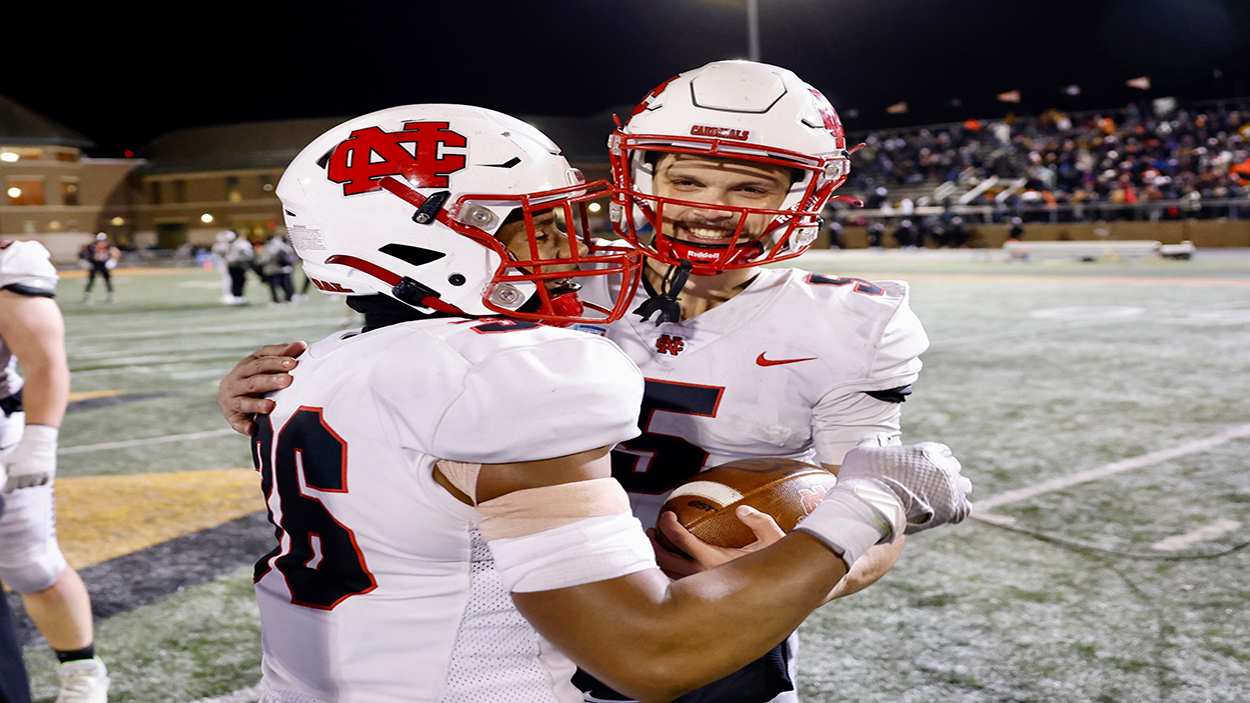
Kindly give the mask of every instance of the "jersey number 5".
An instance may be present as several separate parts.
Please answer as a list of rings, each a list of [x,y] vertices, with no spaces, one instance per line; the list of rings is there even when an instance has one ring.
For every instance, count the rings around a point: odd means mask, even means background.
[[[683,483],[701,470],[708,457],[708,452],[679,436],[655,432],[650,429],[657,412],[664,412],[715,418],[725,387],[672,382],[648,378],[646,382],[639,423],[642,434],[637,438],[621,443],[612,453],[612,473],[629,493],[662,494]]]
[[[357,544],[353,531],[336,520],[320,500],[305,493],[301,484],[312,490],[328,493],[347,493],[347,443],[325,423],[321,408],[301,406],[284,425],[275,440],[269,416],[260,417],[253,440],[253,462],[262,475],[262,488],[268,505],[276,486],[281,516],[276,520],[271,507],[268,520],[275,526],[278,546],[256,563],[253,580],[259,582],[273,566],[282,574],[288,586],[293,604],[329,611],[348,598],[375,590],[376,583]]]

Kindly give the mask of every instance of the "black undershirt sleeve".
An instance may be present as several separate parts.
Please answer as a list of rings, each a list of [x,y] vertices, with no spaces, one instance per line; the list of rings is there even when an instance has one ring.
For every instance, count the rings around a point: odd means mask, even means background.
[[[892,403],[902,403],[906,401],[908,396],[913,393],[911,384],[900,387],[876,391],[865,391],[865,394],[882,401]]]
[[[3,285],[2,289],[21,295],[33,297],[55,298],[55,291],[48,290],[25,285],[23,284],[16,283],[4,286]]]

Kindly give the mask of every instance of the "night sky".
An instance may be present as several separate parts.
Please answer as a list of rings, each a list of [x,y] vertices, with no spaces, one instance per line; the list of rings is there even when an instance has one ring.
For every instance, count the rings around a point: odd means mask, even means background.
[[[5,8],[0,92],[96,140],[98,156],[116,155],[175,128],[257,120],[359,114],[383,107],[414,102],[463,102],[521,114],[587,115],[638,99],[661,79],[711,60],[747,55],[745,0],[548,0],[532,2],[444,1],[293,3],[257,1],[249,3],[153,3],[148,11],[126,9],[127,3],[41,3],[56,11]],[[1019,2],[1011,0],[760,0],[762,60],[790,68],[825,92],[853,128],[873,128],[1037,111],[1052,106],[1078,109],[1120,106],[1133,99],[1171,95],[1195,99],[1250,95],[1250,2],[1235,0],[1138,0]],[[1149,74],[1156,85],[1148,94],[1124,86],[1125,79]],[[1016,108],[994,101],[997,92],[1021,89],[1024,101]],[[912,106],[907,115],[885,115],[884,107],[902,99]],[[1079,83],[1082,96],[1064,96],[1061,88]]]

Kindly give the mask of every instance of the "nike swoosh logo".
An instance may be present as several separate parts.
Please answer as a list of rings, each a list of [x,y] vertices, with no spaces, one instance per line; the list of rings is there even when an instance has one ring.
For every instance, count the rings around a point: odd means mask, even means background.
[[[757,358],[756,361],[757,365],[763,367],[786,364],[801,362],[815,359],[815,357],[788,359],[765,359],[765,353],[762,352]]]

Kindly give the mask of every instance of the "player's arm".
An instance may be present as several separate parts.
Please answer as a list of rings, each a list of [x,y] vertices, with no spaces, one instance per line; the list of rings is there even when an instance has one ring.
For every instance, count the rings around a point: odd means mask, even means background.
[[[882,446],[898,445],[901,440],[901,400],[906,397],[901,391],[871,394],[859,391],[851,391],[822,398],[815,409],[813,433],[818,453],[823,458],[841,457],[856,446],[863,444]],[[867,588],[884,576],[899,559],[906,539],[901,536],[895,542],[874,546],[830,595],[830,600],[847,596]],[[821,465],[836,474],[840,465],[826,460]]]
[[[935,515],[929,505],[956,506],[927,523],[934,525],[966,515],[965,488],[953,488],[960,496],[948,500],[896,490],[873,478],[865,481],[864,465],[877,459],[862,451],[857,474],[840,484],[796,531],[770,546],[713,569],[672,582],[657,569],[649,546],[619,484],[611,478],[607,446],[597,450],[546,462],[482,467],[476,483],[482,533],[494,553],[496,569],[520,611],[539,631],[585,669],[618,690],[643,700],[667,700],[736,671],[784,639],[814,609],[871,545],[902,532],[906,514],[919,521]],[[927,474],[924,481],[954,487],[959,464],[950,458],[939,481]],[[930,484],[904,476],[899,482],[918,490]],[[887,477],[884,465],[868,469],[872,477]],[[908,467],[907,462],[890,459],[885,463]]]
[[[858,561],[853,565],[846,577],[839,582],[827,597],[830,601],[857,593],[874,584],[891,570],[901,555],[906,539],[906,535],[899,535],[892,542],[874,546]],[[839,466],[825,463],[821,466],[834,473],[838,473]]]
[[[513,598],[520,611],[538,630],[583,667],[619,690],[642,700],[666,700],[739,669],[785,638],[847,572],[845,562],[817,539],[797,533],[755,556],[673,583],[646,558],[650,549],[636,520],[628,512],[628,501],[617,483],[613,490],[608,447],[597,450],[549,461],[483,467],[477,481],[477,499],[484,516],[483,532],[495,537],[500,521],[493,509],[501,502],[511,502],[510,520],[520,520],[527,499],[533,500],[531,521],[541,521],[542,503],[552,502],[541,494],[577,491],[594,495],[587,482],[599,481],[617,501],[615,514],[583,518],[601,523],[620,522],[598,548],[585,555],[586,579],[601,575],[597,570],[615,560],[633,561],[638,570],[622,576],[562,588],[527,590],[560,582],[559,571],[576,582],[577,559],[550,571],[538,566],[514,583]],[[515,565],[511,552],[531,540],[536,547],[549,540],[552,546],[535,551],[535,559],[561,550],[561,536],[536,534],[489,540],[499,568],[509,583],[526,564]],[[631,544],[641,552],[626,557]],[[699,633],[699,646],[692,642],[691,633]],[[553,529],[569,531],[572,522]],[[592,534],[595,527],[588,525],[584,534]]]
[[[23,399],[26,425],[21,442],[8,458],[6,468],[8,477],[4,491],[47,484],[54,476],[58,429],[66,411],[69,389],[69,372],[64,349],[64,323],[59,309],[52,299],[41,294],[0,290],[0,335],[17,358],[24,376]]]
[[[26,383],[23,389],[23,402],[27,425],[60,426],[67,406],[69,389],[69,373],[64,347],[64,325],[61,313],[55,302],[48,297],[25,295],[0,289],[0,335],[19,361]]]

